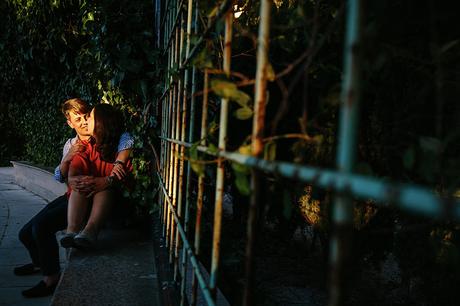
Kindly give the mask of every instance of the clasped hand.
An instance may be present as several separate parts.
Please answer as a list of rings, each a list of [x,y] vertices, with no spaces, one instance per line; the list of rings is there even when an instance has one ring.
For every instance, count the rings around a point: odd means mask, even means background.
[[[69,178],[69,184],[72,189],[89,197],[90,197],[99,192],[106,189],[108,186],[108,182],[106,177],[98,177],[82,175],[80,176],[76,176]]]

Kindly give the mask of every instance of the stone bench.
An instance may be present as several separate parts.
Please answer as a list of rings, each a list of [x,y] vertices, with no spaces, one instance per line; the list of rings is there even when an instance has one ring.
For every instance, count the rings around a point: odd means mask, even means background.
[[[139,229],[120,229],[106,228],[101,231],[96,249],[89,251],[71,249],[66,253],[67,260],[60,279],[58,286],[52,299],[51,305],[124,305],[160,305],[158,283],[152,239]],[[53,169],[37,166],[27,162],[19,161],[12,161],[14,168],[14,173],[17,184],[47,200],[48,202],[65,193],[67,186],[54,180]]]
[[[65,184],[59,182],[54,179],[54,169],[43,167],[39,167],[28,162],[22,161],[11,161],[14,167],[14,174],[16,183],[25,189],[34,193],[45,199],[49,202],[62,195],[66,192],[67,188]]]

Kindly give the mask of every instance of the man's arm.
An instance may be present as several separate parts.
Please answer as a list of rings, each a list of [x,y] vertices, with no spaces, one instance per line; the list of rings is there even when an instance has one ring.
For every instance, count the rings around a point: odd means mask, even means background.
[[[63,151],[61,161],[59,165],[55,168],[54,174],[54,178],[58,181],[62,183],[63,183],[66,181],[68,168],[68,166],[64,176],[61,170],[61,167],[65,170],[64,166],[65,167],[64,163],[66,163],[65,161],[65,157],[66,157],[72,145],[71,144],[72,139],[68,139],[65,144],[63,148]]]
[[[115,177],[119,180],[123,180],[127,173],[126,172],[125,166],[131,155],[134,144],[134,139],[127,131],[121,135],[118,146],[118,151],[115,163],[110,175],[111,176]]]
[[[85,150],[85,147],[77,138],[75,143],[72,145],[72,139],[69,139],[64,146],[63,151],[63,157],[60,164],[55,171],[55,179],[61,182],[66,182],[67,180],[70,164],[70,163],[75,155],[76,154]]]

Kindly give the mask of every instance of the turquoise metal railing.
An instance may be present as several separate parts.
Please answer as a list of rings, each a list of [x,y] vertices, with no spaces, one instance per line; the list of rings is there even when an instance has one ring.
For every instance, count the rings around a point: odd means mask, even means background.
[[[348,247],[352,229],[353,204],[349,197],[367,199],[372,198],[380,205],[393,205],[407,211],[435,218],[449,218],[460,221],[460,201],[441,198],[428,189],[419,186],[385,181],[381,179],[354,174],[353,169],[355,157],[360,95],[360,40],[361,0],[347,0],[344,58],[344,75],[342,87],[340,120],[336,171],[278,161],[269,161],[262,158],[265,117],[266,91],[270,29],[271,0],[260,0],[260,16],[257,44],[257,69],[255,81],[254,114],[252,138],[252,156],[226,151],[228,112],[228,99],[222,98],[220,105],[219,142],[217,151],[207,147],[208,101],[210,68],[198,69],[191,61],[205,45],[208,34],[215,28],[219,20],[225,23],[222,72],[228,75],[232,74],[231,61],[234,1],[221,1],[202,29],[199,20],[207,17],[199,15],[199,0],[155,0],[156,16],[163,16],[156,23],[157,40],[166,60],[168,71],[164,78],[164,91],[158,101],[162,111],[160,169],[158,175],[162,191],[158,201],[162,207],[163,234],[170,252],[170,262],[174,265],[175,279],[181,282],[181,305],[196,305],[198,289],[208,305],[216,305],[216,294],[220,261],[223,188],[225,181],[224,160],[248,166],[252,169],[252,193],[248,223],[246,254],[246,282],[243,297],[243,305],[253,305],[255,221],[259,203],[259,179],[265,173],[270,173],[323,188],[335,191],[336,196],[333,208],[333,221],[336,229],[331,240],[330,285],[329,306],[342,305],[346,275],[344,271],[349,253]],[[217,156],[217,174],[214,184],[215,199],[210,279],[206,281],[200,270],[199,263],[201,252],[201,226],[204,189],[204,174],[199,174],[197,184],[192,183],[191,162],[185,158],[185,148],[190,148],[198,141],[200,154]],[[187,262],[192,265],[192,295],[190,300],[186,299]],[[190,229],[191,206],[195,206],[195,229]],[[195,204],[190,194],[196,190],[197,199]],[[202,96],[196,96],[197,88],[203,88]],[[202,105],[201,113],[197,112],[197,102]],[[192,234],[194,243],[187,241]],[[200,135],[200,139],[194,139],[195,133]],[[192,46],[192,34],[196,36]],[[201,117],[201,125],[196,121]]]

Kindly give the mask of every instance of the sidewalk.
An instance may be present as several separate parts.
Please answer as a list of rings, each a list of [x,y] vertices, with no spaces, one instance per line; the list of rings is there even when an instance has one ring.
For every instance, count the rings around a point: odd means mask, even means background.
[[[27,299],[21,295],[21,291],[29,288],[37,284],[41,279],[41,275],[24,276],[18,277],[13,274],[13,267],[31,262],[30,258],[26,250],[18,239],[18,232],[24,224],[42,208],[46,205],[46,201],[14,183],[13,171],[13,167],[0,167],[0,306],[23,306],[32,305],[36,306],[49,305],[51,301],[51,296],[43,298]]]

